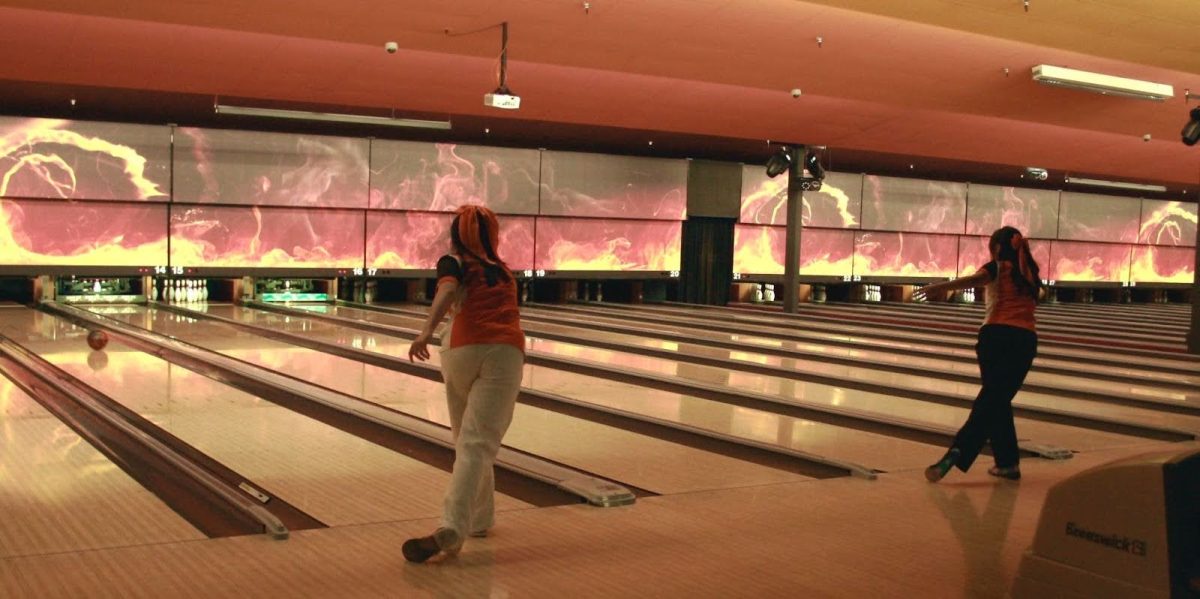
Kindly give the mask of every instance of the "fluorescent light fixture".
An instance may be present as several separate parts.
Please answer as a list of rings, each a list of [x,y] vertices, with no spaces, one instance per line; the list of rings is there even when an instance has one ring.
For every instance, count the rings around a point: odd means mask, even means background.
[[[1125,182],[1117,182],[1085,178],[1066,178],[1066,183],[1071,184],[1086,185],[1090,186],[1153,192],[1167,192],[1167,187],[1160,185],[1141,184]]]
[[[223,105],[217,104],[215,108],[215,113],[242,116],[250,116],[315,121],[362,124],[395,127],[422,128],[447,130],[451,128],[451,121],[440,121],[411,119],[332,113],[289,110]]]
[[[1173,87],[1166,84],[1144,81],[1048,65],[1037,65],[1032,68],[1033,79],[1042,84],[1083,90],[1102,94],[1160,101],[1172,98],[1174,94]]]

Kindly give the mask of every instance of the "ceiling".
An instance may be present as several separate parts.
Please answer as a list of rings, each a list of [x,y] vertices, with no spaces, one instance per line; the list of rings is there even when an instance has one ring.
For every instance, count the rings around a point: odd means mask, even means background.
[[[1031,0],[1029,11],[1017,0],[590,0],[588,10],[577,0],[410,0],[386,3],[364,0],[159,1],[155,0],[1,0],[0,101],[8,112],[244,126],[243,122],[211,114],[214,96],[239,103],[329,107],[340,111],[448,118],[455,124],[449,138],[461,141],[747,160],[765,157],[769,140],[828,145],[833,167],[1016,182],[1025,165],[1050,169],[1056,184],[1066,175],[1164,183],[1173,196],[1200,188],[1200,150],[1178,142],[1188,111],[1183,89],[1200,90],[1200,17],[1193,0],[1156,0],[1152,12],[1139,0]],[[1042,62],[1173,84],[1177,98],[1160,104],[1040,86],[1030,81],[1030,67]],[[508,84],[523,100],[516,113],[485,108],[481,96],[495,87],[499,29],[484,29],[501,21],[510,22]],[[395,56],[382,51],[386,40],[401,45]]]

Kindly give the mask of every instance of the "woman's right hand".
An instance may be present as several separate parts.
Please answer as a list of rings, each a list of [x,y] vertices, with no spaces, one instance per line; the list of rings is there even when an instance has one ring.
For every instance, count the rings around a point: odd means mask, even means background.
[[[414,360],[425,361],[431,357],[428,348],[431,337],[429,333],[422,332],[418,337],[414,339],[410,346],[409,353],[410,362]]]

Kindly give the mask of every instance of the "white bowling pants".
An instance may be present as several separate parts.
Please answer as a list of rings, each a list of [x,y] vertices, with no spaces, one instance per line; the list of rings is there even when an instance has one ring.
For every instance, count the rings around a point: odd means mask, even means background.
[[[442,350],[441,367],[445,383],[452,430],[456,445],[456,455],[449,487],[444,502],[443,527],[454,530],[464,540],[469,533],[488,529],[494,524],[494,459],[512,419],[523,372],[523,353],[514,346],[503,344],[477,344]]]

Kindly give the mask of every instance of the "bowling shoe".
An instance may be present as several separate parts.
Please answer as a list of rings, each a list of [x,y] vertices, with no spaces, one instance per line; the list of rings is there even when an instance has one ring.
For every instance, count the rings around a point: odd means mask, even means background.
[[[448,528],[440,528],[431,535],[410,539],[402,545],[402,553],[407,561],[415,563],[424,563],[440,552],[450,556],[456,555],[462,548],[463,542],[458,533]]]
[[[941,480],[955,464],[961,455],[961,451],[957,448],[950,448],[943,458],[936,463],[926,468],[925,473],[926,479],[930,482],[937,482]]]
[[[996,467],[989,468],[988,473],[989,475],[1015,481],[1019,480],[1022,477],[1018,466],[1004,468]]]

